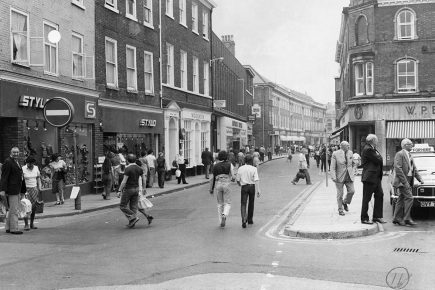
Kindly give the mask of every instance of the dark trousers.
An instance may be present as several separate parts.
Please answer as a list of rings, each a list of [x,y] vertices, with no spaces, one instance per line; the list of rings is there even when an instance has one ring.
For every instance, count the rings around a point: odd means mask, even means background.
[[[268,152],[268,160],[272,160],[272,152]]]
[[[321,169],[322,173],[324,170],[326,173],[326,160],[325,159],[321,159]]]
[[[178,179],[178,184],[180,184],[182,180],[183,184],[186,184],[187,183],[185,179],[186,169],[186,165],[184,164],[178,164],[179,168],[179,169],[181,172],[181,173],[180,177],[176,178]]]
[[[129,221],[135,218],[138,210],[138,203],[139,197],[138,192],[139,194],[139,189],[138,187],[136,188],[124,189],[121,196],[120,207],[121,210],[125,215]]]
[[[299,171],[303,172],[305,175],[306,182],[307,184],[311,184],[310,174],[309,173],[307,169],[299,169]],[[293,180],[293,182],[297,183],[299,180],[300,178],[297,173],[295,177]]]
[[[374,193],[374,202],[373,219],[379,218],[383,218],[383,191],[382,189],[381,180],[377,180],[379,181],[375,183],[363,182],[363,195],[361,213],[361,220],[369,220],[368,211],[369,203]]]
[[[308,168],[310,167],[310,154],[307,154],[305,155],[306,159]]]
[[[243,185],[241,188],[241,212],[242,222],[246,222],[251,223],[253,222],[254,207],[255,193],[255,186],[254,184],[251,184],[247,185]],[[248,212],[246,216],[246,208],[248,202]]]
[[[260,152],[260,161],[264,162],[264,158],[265,154],[264,152]]]
[[[161,189],[162,188],[164,187],[165,175],[166,173],[164,169],[162,170],[158,170],[157,175],[158,173],[158,185]]]

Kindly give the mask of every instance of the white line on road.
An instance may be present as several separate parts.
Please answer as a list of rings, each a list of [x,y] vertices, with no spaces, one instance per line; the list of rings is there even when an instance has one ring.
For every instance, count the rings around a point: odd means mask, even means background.
[[[68,116],[70,114],[68,110],[46,110],[45,112],[46,116]]]

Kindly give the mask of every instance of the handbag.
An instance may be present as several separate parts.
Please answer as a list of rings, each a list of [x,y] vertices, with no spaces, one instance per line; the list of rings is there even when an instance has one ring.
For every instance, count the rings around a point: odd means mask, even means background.
[[[140,194],[138,204],[138,208],[141,209],[148,209],[152,207],[153,207],[153,205],[144,195]]]
[[[176,177],[179,178],[181,175],[181,170],[177,169],[175,172]]]
[[[43,213],[44,209],[44,201],[43,201],[41,192],[39,191],[38,197],[38,201],[37,199],[34,205],[35,209],[35,213],[38,214],[39,214]]]

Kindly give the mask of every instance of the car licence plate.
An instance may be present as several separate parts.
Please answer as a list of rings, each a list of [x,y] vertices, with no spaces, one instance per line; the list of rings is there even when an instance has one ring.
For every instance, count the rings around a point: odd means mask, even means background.
[[[420,204],[421,207],[435,207],[435,201],[421,201]]]

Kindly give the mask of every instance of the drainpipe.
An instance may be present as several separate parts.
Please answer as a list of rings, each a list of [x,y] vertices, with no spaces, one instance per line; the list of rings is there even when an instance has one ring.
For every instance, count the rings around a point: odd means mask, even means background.
[[[159,0],[159,69],[160,83],[159,81],[160,91],[159,93],[160,97],[160,108],[163,109],[163,101],[162,103],[163,96],[162,87],[163,89],[162,82],[162,13],[162,8],[161,1],[163,0]]]

